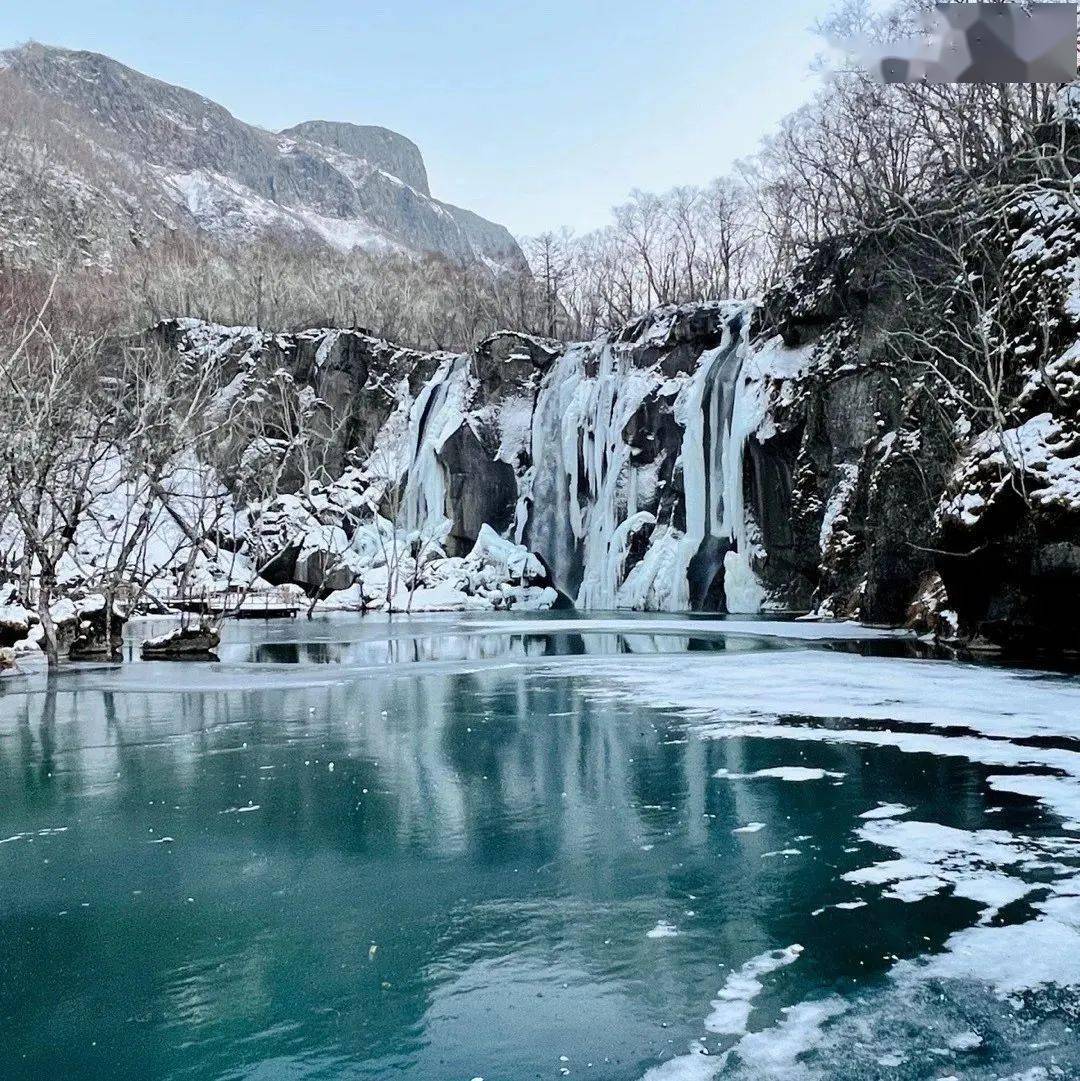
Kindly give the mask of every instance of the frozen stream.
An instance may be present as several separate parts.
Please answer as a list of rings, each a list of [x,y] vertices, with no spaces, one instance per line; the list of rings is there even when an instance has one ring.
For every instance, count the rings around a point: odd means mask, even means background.
[[[221,662],[72,667],[53,681],[13,679],[0,684],[0,1079],[406,1079],[410,1081],[506,1081],[567,1076],[613,1081],[739,1078],[1047,1079],[1080,1075],[1080,678],[915,659],[904,640],[811,624],[627,617],[536,617],[337,618],[230,626]]]

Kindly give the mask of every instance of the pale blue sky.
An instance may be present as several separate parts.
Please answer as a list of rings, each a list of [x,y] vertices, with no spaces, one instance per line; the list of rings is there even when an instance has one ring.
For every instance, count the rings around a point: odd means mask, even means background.
[[[760,136],[811,93],[815,83],[807,68],[820,44],[809,28],[831,5],[830,0],[588,0],[374,3],[357,0],[155,2],[151,0],[9,0],[0,21],[0,45],[29,40],[103,52],[158,78],[187,86],[223,104],[239,118],[274,130],[311,118],[386,125],[412,138],[424,153],[434,194],[505,224],[520,235],[566,224],[580,231],[606,222],[610,208],[634,187],[661,190],[676,184],[705,182],[754,149]]]

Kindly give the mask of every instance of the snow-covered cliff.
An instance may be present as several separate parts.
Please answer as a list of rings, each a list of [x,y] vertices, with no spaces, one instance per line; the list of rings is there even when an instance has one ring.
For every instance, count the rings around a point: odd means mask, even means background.
[[[1002,296],[1034,296],[1054,314],[1041,325],[1020,315],[1004,329],[1014,359],[1002,392],[1003,428],[965,406],[933,370],[883,346],[881,328],[905,301],[867,287],[874,257],[849,244],[821,250],[763,303],[717,302],[658,309],[594,341],[567,344],[518,333],[500,333],[464,355],[415,353],[349,330],[277,335],[184,321],[162,329],[175,346],[234,362],[283,365],[346,423],[335,429],[343,466],[331,500],[374,507],[450,558],[469,554],[484,526],[533,555],[563,603],[586,609],[818,611],[822,616],[914,625],[943,635],[1020,644],[1068,645],[1070,618],[1080,600],[1080,510],[1075,379],[1080,312],[1075,299],[1076,234],[1057,210],[1033,204],[1001,228]],[[338,517],[351,546],[372,547],[363,530]]]
[[[294,495],[258,512],[259,560],[280,553],[272,573],[305,583],[311,548],[325,548],[343,568],[333,579],[343,590],[376,578],[385,536],[396,530],[443,558],[463,557],[482,536],[501,536],[532,558],[564,602],[586,609],[757,611],[771,600],[756,574],[765,556],[745,459],[751,440],[767,423],[769,407],[807,365],[809,349],[787,349],[778,339],[750,345],[751,305],[731,302],[661,309],[593,342],[566,344],[517,333],[497,334],[470,354],[417,354],[353,331],[310,331],[292,337],[180,320],[161,329],[170,343],[246,372],[283,364],[313,391],[331,414],[348,418],[339,457],[350,462],[312,508]]]
[[[568,344],[521,333],[499,333],[466,354],[416,352],[354,330],[314,329],[290,335],[183,319],[161,324],[154,334],[194,371],[213,370],[212,415],[254,401],[257,411],[243,424],[221,425],[207,459],[177,461],[157,493],[128,478],[121,459],[104,458],[93,507],[61,572],[67,594],[93,593],[131,523],[150,521],[147,537],[133,549],[131,577],[149,582],[149,596],[282,586],[334,607],[406,609],[544,607],[559,604],[594,610],[817,611],[821,616],[913,625],[948,636],[1045,642],[1075,613],[1080,562],[1074,348],[1042,371],[1032,366],[999,431],[952,418],[924,380],[876,351],[874,312],[839,308],[852,275],[849,248],[821,261],[766,303],[714,302],[658,309],[594,341]],[[321,466],[307,476],[287,462],[271,492],[257,479],[300,427]],[[18,532],[9,519],[0,529],[0,542],[18,559]]]

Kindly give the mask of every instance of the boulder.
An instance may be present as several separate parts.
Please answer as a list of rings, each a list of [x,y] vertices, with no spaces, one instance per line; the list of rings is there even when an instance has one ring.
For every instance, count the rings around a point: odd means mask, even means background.
[[[319,550],[305,549],[296,556],[290,581],[296,584],[302,586],[309,595],[325,596],[331,593],[347,589],[352,586],[356,578],[355,573],[332,553]]]
[[[140,654],[144,660],[157,660],[170,659],[183,660],[216,659],[216,650],[220,643],[220,634],[211,627],[180,627],[154,638],[148,640],[141,645]]]
[[[122,642],[126,616],[113,605],[110,616],[106,614],[106,599],[100,594],[92,594],[76,600],[63,598],[51,606],[51,614],[56,630],[59,657],[74,660],[103,659],[118,659],[122,651]]]
[[[20,606],[11,604],[0,606],[0,648],[9,647],[26,638],[29,632],[32,619],[30,613]]]

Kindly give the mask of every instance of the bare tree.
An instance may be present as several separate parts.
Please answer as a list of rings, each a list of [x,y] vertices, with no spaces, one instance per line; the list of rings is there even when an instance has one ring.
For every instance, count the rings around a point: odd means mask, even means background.
[[[53,331],[45,322],[55,287],[54,278],[38,310],[8,332],[0,353],[0,376],[5,390],[0,395],[0,443],[7,503],[23,534],[26,564],[36,563],[36,606],[49,667],[55,667],[60,657],[57,630],[52,614],[62,562],[74,548],[80,528],[100,487],[103,467],[112,450],[119,419],[116,403],[97,391],[95,375],[103,341],[100,337]]]

